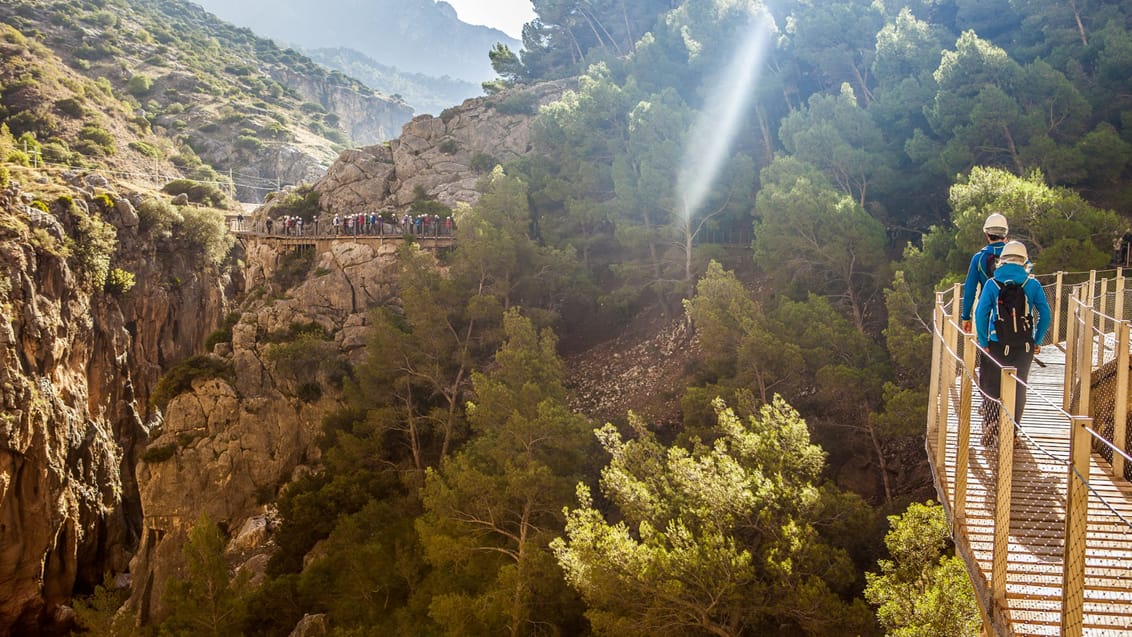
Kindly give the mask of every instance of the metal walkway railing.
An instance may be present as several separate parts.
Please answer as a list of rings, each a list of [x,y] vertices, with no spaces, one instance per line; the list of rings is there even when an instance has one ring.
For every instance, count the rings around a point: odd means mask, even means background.
[[[1026,383],[1018,379],[1015,368],[1002,368],[1001,403],[979,393],[976,370],[979,351],[974,335],[962,333],[959,320],[960,286],[937,296],[926,444],[938,494],[948,513],[957,550],[967,564],[988,633],[1003,635],[1132,635],[1132,488],[1126,476],[1132,463],[1127,438],[1130,318],[1123,273],[1118,270],[1113,278],[1098,278],[1098,273],[1061,273],[1041,278],[1055,316],[1050,335]],[[1000,422],[996,438],[982,436],[980,412],[998,408]],[[1024,387],[1028,400],[1021,424],[1013,419],[1016,385]]]

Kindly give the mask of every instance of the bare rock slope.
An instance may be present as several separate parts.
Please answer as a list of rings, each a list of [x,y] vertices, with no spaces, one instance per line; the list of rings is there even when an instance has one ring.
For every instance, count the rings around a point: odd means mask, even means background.
[[[321,209],[328,214],[354,214],[405,207],[422,198],[436,200],[451,208],[460,203],[474,204],[478,200],[477,183],[490,166],[531,153],[534,116],[539,106],[557,100],[573,81],[564,80],[539,84],[489,97],[469,99],[459,106],[446,110],[438,117],[423,115],[416,117],[403,127],[400,137],[386,144],[345,151],[315,185]]]

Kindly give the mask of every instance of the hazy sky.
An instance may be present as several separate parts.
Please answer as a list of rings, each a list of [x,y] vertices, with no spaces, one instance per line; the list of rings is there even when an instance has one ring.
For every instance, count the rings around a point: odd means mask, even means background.
[[[532,20],[535,16],[530,0],[445,0],[455,9],[461,21],[471,24],[484,25],[496,28],[517,39],[521,37],[521,30],[523,24]]]

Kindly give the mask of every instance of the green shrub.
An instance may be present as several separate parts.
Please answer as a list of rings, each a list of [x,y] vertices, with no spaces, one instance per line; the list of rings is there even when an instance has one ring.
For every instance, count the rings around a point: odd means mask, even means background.
[[[54,107],[60,113],[75,119],[82,118],[84,114],[84,109],[81,100],[75,97],[71,97],[55,101]]]
[[[274,364],[277,372],[292,379],[298,384],[295,395],[307,402],[313,402],[322,397],[322,387],[318,384],[319,374],[333,372],[337,367],[337,362],[341,359],[333,342],[322,339],[318,334],[304,333],[292,340],[271,345],[266,352],[266,358]]]
[[[155,146],[147,142],[141,141],[130,141],[128,147],[148,157],[155,158],[159,158],[159,152]]]
[[[157,235],[170,235],[174,225],[182,222],[183,218],[179,211],[168,201],[154,197],[147,197],[137,204],[136,208],[139,218],[140,230],[145,231],[152,231]]]
[[[41,148],[41,155],[44,160],[49,163],[62,164],[73,164],[76,156],[66,145],[62,140],[52,140],[44,144]]]
[[[489,154],[480,152],[475,154],[470,158],[469,167],[474,171],[478,173],[489,173],[499,162]]]
[[[305,223],[311,223],[320,213],[319,200],[319,193],[309,185],[304,185],[291,190],[284,195],[281,201],[276,202],[272,209],[272,216],[279,216],[288,215],[302,217]]]
[[[101,157],[108,154],[105,147],[90,140],[81,139],[75,142],[74,148],[77,152],[88,157]]]
[[[500,101],[493,104],[496,111],[502,114],[521,115],[530,115],[536,113],[537,97],[531,93],[514,93],[507,96]]]
[[[94,61],[102,59],[112,58],[115,53],[114,47],[107,43],[100,42],[95,44],[83,44],[75,48],[73,55],[77,58],[88,61]]]
[[[220,328],[210,334],[206,340],[206,351],[212,351],[217,344],[224,343],[232,343],[232,329],[239,320],[240,316],[239,312],[233,312],[228,315]]]
[[[80,130],[79,135],[80,140],[86,141],[96,145],[102,149],[105,154],[110,155],[114,154],[115,150],[115,145],[113,136],[107,131],[97,124],[93,123],[88,123]]]
[[[127,91],[129,94],[139,98],[145,96],[152,90],[153,84],[153,79],[144,75],[133,75],[127,83]]]
[[[272,282],[281,289],[288,289],[302,282],[310,271],[314,260],[313,250],[289,252],[280,259],[280,263],[272,278]]]
[[[459,112],[459,107],[451,107],[445,109],[441,111],[439,117],[443,122],[447,123],[451,121]]]
[[[216,265],[222,263],[235,239],[226,230],[224,215],[221,211],[209,208],[184,207],[181,212],[183,221],[173,227],[173,238],[177,245],[189,249],[196,256]]]
[[[160,378],[150,399],[151,405],[159,409],[164,410],[173,398],[191,389],[193,381],[217,378],[226,380],[230,383],[234,383],[234,370],[221,359],[205,355],[197,355],[189,358],[176,365]]]
[[[300,385],[297,389],[296,396],[305,403],[312,403],[318,401],[322,396],[323,391],[320,385],[316,382],[308,382]]]
[[[197,203],[216,208],[227,209],[227,197],[217,184],[205,183],[188,179],[177,179],[167,183],[161,190],[166,193],[172,195],[185,194],[190,202]]]
[[[292,322],[285,331],[267,333],[260,336],[259,340],[266,344],[275,344],[286,343],[306,338],[324,341],[332,340],[333,335],[317,321],[311,321],[306,323]]]
[[[108,210],[112,208],[116,205],[112,196],[108,193],[100,193],[92,198],[93,203],[103,210]]]
[[[253,136],[245,135],[240,135],[236,137],[235,143],[236,147],[252,151],[258,151],[262,149],[264,145],[259,139]]]
[[[177,448],[177,443],[169,443],[169,444],[146,448],[141,457],[142,461],[151,464],[159,463],[170,459],[175,455]]]
[[[443,218],[451,215],[452,209],[437,201],[428,199],[418,199],[410,205],[410,209],[413,214],[425,214],[439,216]]]
[[[0,164],[0,189],[8,186],[10,182],[10,172],[8,168],[5,164]]]
[[[29,133],[45,139],[54,135],[58,129],[58,120],[52,115],[43,110],[27,109],[18,112],[7,118],[6,122],[13,134],[18,136],[23,140],[25,135]],[[29,151],[32,149],[29,144]]]
[[[449,139],[441,143],[438,147],[438,149],[441,153],[450,155],[456,153],[459,149],[459,144],[455,140]]]
[[[115,267],[109,271],[104,288],[107,293],[118,296],[129,292],[136,283],[136,278],[134,274],[128,271]]]
[[[4,159],[5,162],[23,166],[29,166],[31,162],[28,154],[18,150],[11,150]]]
[[[91,284],[91,289],[105,289],[110,269],[110,259],[117,246],[116,228],[94,215],[88,214],[72,204],[69,211],[74,221],[73,230],[71,237],[72,252],[78,261],[78,272],[80,277]]]
[[[118,17],[113,13],[106,10],[101,10],[91,14],[85,19],[89,22],[94,25],[105,29],[111,27],[118,25]]]

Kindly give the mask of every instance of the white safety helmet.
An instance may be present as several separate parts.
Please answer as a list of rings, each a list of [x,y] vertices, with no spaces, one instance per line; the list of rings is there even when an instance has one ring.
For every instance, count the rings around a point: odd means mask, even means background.
[[[1001,261],[1009,263],[1016,263],[1023,266],[1028,260],[1028,253],[1024,244],[1019,241],[1011,241],[1006,243],[999,257]]]
[[[1000,237],[1005,237],[1008,233],[1008,223],[1006,217],[999,213],[992,213],[987,217],[983,227],[984,233]]]

